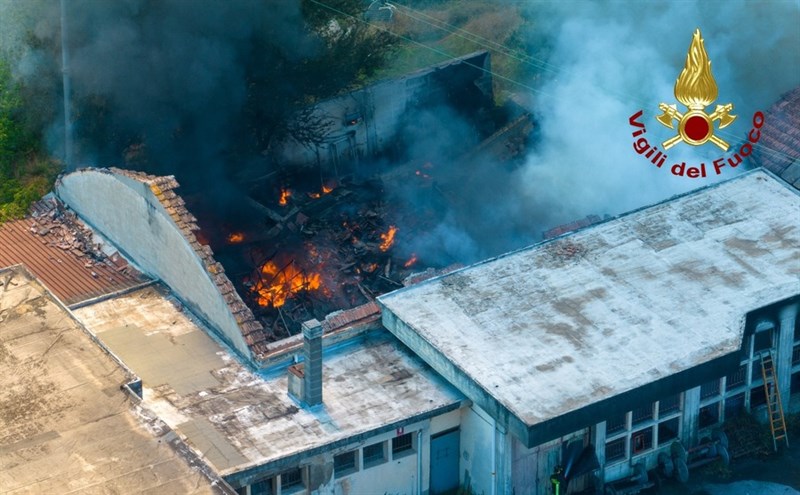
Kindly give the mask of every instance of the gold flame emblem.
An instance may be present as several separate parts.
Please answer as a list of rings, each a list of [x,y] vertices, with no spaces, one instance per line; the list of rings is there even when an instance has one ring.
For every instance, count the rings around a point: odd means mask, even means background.
[[[689,109],[686,113],[681,113],[675,104],[668,105],[662,102],[659,107],[664,113],[655,118],[664,126],[674,130],[673,120],[678,122],[678,134],[661,144],[665,150],[682,141],[690,145],[698,146],[710,141],[726,152],[730,144],[714,135],[714,122],[719,120],[719,129],[725,128],[736,120],[736,116],[729,113],[733,110],[733,104],[717,105],[711,114],[705,113],[705,108],[715,101],[718,95],[718,88],[711,71],[711,63],[706,52],[700,30],[696,28],[687,56],[685,66],[676,81],[674,91],[675,98]]]

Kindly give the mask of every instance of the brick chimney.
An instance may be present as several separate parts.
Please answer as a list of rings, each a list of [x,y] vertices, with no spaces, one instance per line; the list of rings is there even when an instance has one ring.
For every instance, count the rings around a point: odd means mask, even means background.
[[[309,406],[314,406],[322,403],[323,398],[322,391],[322,339],[323,329],[320,323],[315,319],[302,323],[302,330],[304,338],[303,353],[304,358],[303,375],[303,386],[302,401]]]

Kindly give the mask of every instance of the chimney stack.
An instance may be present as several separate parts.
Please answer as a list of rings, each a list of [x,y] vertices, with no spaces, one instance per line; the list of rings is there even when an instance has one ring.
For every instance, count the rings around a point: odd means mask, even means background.
[[[305,404],[309,406],[314,406],[322,403],[322,340],[323,328],[319,321],[312,319],[302,324],[302,330],[304,338],[303,353],[304,358],[303,381],[303,390],[302,399]]]

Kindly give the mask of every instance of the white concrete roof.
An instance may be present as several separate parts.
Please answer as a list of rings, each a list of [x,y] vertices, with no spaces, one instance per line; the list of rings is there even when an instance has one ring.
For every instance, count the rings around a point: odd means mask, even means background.
[[[144,404],[181,435],[192,448],[226,477],[262,465],[279,461],[287,468],[286,460],[301,454],[353,441],[402,422],[458,407],[464,397],[388,333],[373,334],[342,347],[325,350],[323,360],[323,407],[305,409],[289,397],[286,367],[268,374],[253,374],[199,327],[160,289],[153,287],[76,310],[76,316],[143,379]]]
[[[527,428],[737,351],[741,344],[745,314],[749,311],[800,293],[800,195],[767,173],[757,171],[562,237],[457,271],[380,297],[384,325],[474,401],[500,417],[507,411]]]

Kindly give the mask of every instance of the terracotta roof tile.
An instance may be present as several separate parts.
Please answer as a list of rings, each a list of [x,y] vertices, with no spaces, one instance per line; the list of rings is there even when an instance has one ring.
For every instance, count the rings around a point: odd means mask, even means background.
[[[120,256],[110,258],[104,257],[98,259],[98,253],[88,254],[75,247],[64,249],[64,241],[57,238],[58,224],[50,218],[46,224],[33,218],[28,218],[0,224],[0,267],[22,264],[67,305],[73,304],[119,291],[144,283],[149,280],[130,266]],[[32,210],[39,215],[48,215],[52,208],[38,203]],[[79,228],[87,228],[80,223]]]

